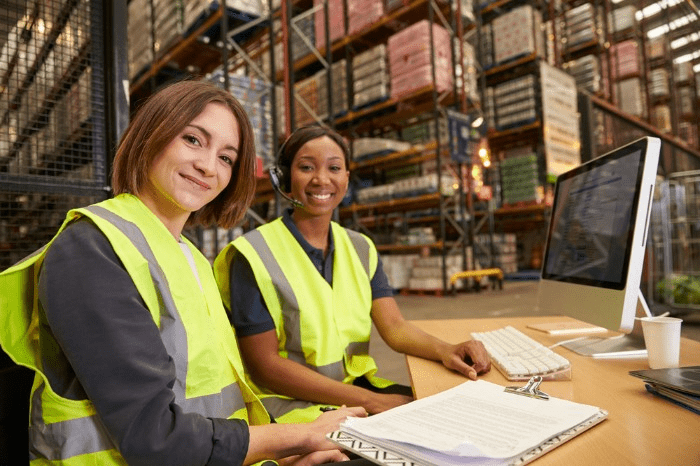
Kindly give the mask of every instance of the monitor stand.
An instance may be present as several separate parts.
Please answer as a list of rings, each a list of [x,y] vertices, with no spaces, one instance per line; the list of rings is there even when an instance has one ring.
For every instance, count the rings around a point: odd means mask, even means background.
[[[641,321],[635,317],[632,331],[628,334],[624,334],[620,336],[608,337],[588,337],[560,345],[578,354],[595,358],[638,358],[647,357],[647,352],[642,332]],[[644,297],[639,290],[636,317],[651,317],[650,311]]]

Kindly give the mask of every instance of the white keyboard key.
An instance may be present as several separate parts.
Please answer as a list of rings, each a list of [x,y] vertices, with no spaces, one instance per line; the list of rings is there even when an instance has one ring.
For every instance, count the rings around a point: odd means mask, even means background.
[[[547,380],[571,380],[571,368],[568,360],[550,349],[511,326],[507,326],[500,329],[484,332],[472,332],[472,339],[481,341],[488,352],[494,366],[509,380],[529,380],[531,376],[538,375]]]

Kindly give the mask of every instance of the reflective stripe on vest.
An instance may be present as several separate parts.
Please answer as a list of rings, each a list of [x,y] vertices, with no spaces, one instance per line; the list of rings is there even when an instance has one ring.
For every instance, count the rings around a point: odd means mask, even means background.
[[[82,209],[107,221],[123,233],[148,263],[149,271],[158,299],[161,338],[176,367],[177,376],[173,389],[177,402],[185,412],[195,412],[206,417],[228,418],[241,409],[245,411],[246,406],[239,385],[235,383],[222,387],[218,393],[190,398],[186,398],[186,384],[189,359],[187,352],[187,332],[176,306],[165,274],[159,265],[144,234],[138,226],[100,205],[95,205]],[[44,422],[45,404],[52,403],[57,397],[44,383],[45,378],[37,365],[36,369],[42,377],[36,380],[32,398],[30,441],[32,449],[30,456],[31,460],[47,459],[51,461],[65,460],[79,455],[101,453],[116,449],[99,418],[94,414],[94,409],[88,400],[67,400],[77,406],[72,411],[80,416],[48,423]],[[28,263],[27,267],[32,267],[44,257],[36,253],[22,261]],[[247,386],[250,399],[256,399]],[[42,248],[39,253],[45,253],[46,248]],[[109,458],[115,457],[110,453]]]
[[[177,374],[187,374],[188,365],[187,342],[187,334],[174,301],[166,278],[141,230],[134,224],[100,206],[94,205],[85,208],[113,224],[129,239],[148,262],[150,272],[159,297],[158,301],[161,306],[160,313],[160,329],[161,337],[168,353],[174,360]],[[221,393],[198,397],[191,399],[186,399],[186,377],[178,376],[173,387],[176,403],[186,412],[196,412],[206,417],[226,418],[239,409],[246,407],[236,382],[224,388]]]
[[[43,417],[42,395],[46,385],[42,383],[32,394],[31,427],[29,431],[30,449],[29,456],[31,461],[42,458],[52,461],[58,461],[89,453],[95,453],[117,448],[110,439],[106,429],[96,415],[57,422],[48,425],[44,424]]]
[[[362,375],[378,386],[387,386],[391,382],[375,378],[376,365],[369,355],[371,292],[370,280],[377,266],[377,257],[370,241],[362,235],[332,222],[331,227],[335,245],[335,255],[333,283],[340,283],[336,288],[326,282],[305,252],[282,221],[278,219],[248,233],[235,241],[219,255],[213,266],[220,290],[230,290],[227,286],[230,279],[230,264],[236,249],[247,257],[263,297],[277,328],[279,343],[279,354],[337,381],[348,383]],[[292,399],[258,387],[264,406],[281,422],[308,422],[320,414],[314,403]],[[303,279],[292,279],[302,274]]]
[[[259,230],[253,230],[244,236],[260,256],[270,275],[276,278],[277,291],[281,294],[282,312],[286,339],[285,348],[289,359],[306,366],[334,380],[343,381],[346,375],[342,360],[327,365],[315,366],[308,364],[303,353],[301,330],[301,319],[298,311],[299,307],[298,301],[286,277],[264,238]],[[355,235],[348,235],[362,263],[363,267],[369,278],[369,244],[357,232],[351,232]],[[369,353],[369,341],[366,342],[350,342],[344,351],[346,355],[351,356]]]

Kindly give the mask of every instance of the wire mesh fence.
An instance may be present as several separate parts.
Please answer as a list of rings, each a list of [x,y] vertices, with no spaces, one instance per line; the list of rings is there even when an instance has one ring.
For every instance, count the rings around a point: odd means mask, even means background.
[[[7,0],[0,9],[0,270],[7,267],[44,244],[53,236],[70,208],[86,205],[106,197],[105,176],[107,151],[104,142],[105,112],[103,50],[102,2],[87,0]]]

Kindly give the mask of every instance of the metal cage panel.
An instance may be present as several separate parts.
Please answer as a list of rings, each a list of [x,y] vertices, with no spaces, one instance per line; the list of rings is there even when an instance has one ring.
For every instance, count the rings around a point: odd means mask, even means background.
[[[106,197],[105,98],[105,82],[103,45],[104,37],[102,2],[87,0],[11,0],[0,12],[0,270],[7,267],[44,244],[53,236],[70,208],[86,205]]]

